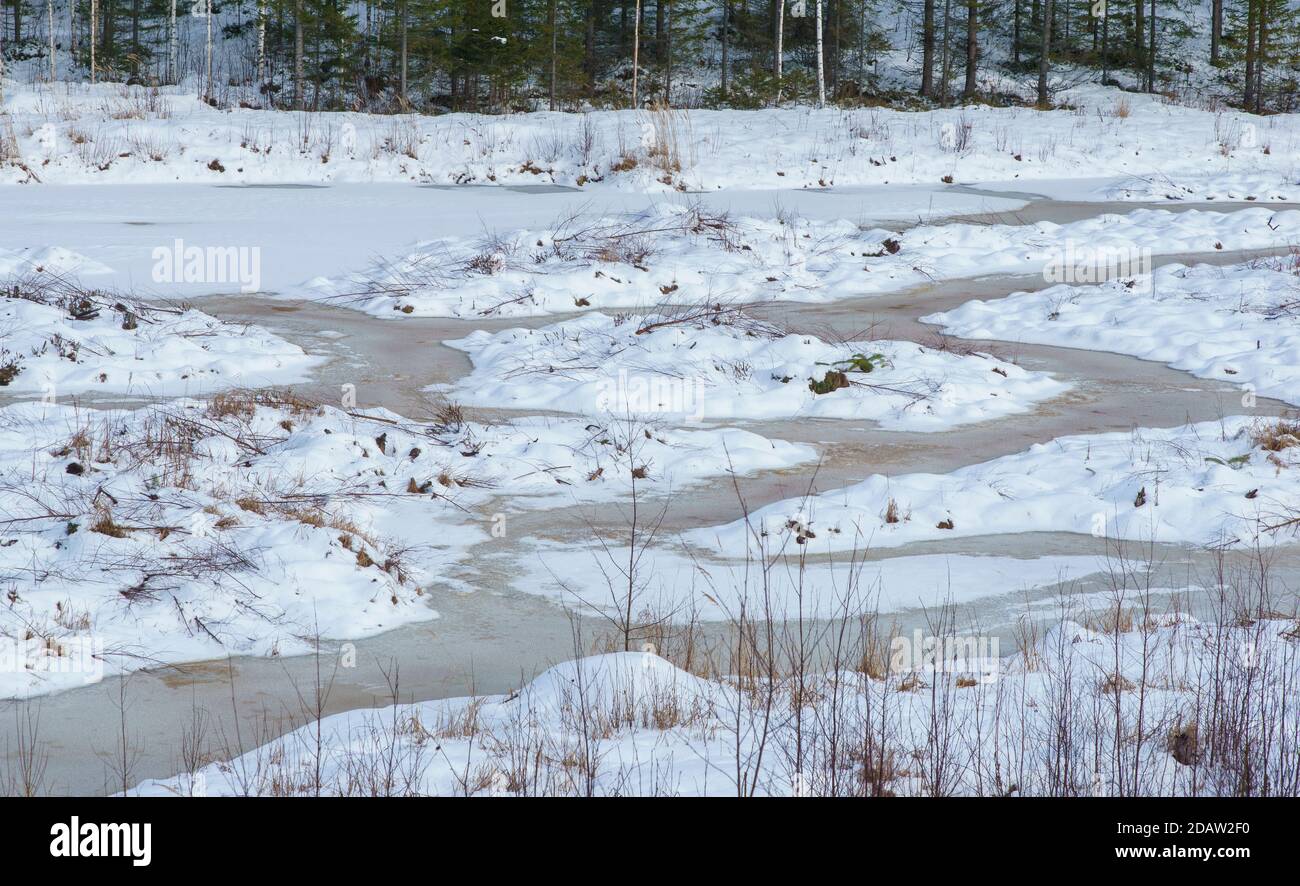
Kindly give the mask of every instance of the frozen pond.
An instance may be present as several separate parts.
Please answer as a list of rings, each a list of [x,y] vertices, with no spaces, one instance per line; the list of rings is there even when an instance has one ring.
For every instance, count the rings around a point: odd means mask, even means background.
[[[113,268],[113,283],[150,292],[150,253],[163,229],[192,243],[232,244],[241,238],[263,244],[263,290],[270,294],[314,276],[343,272],[413,239],[548,222],[577,206],[621,212],[658,200],[702,200],[719,209],[770,215],[777,204],[809,217],[898,223],[958,214],[968,221],[1071,221],[1141,205],[1038,200],[1040,182],[1032,193],[958,187],[892,187],[780,192],[727,192],[659,197],[547,187],[461,188],[396,185],[276,186],[74,186],[5,189],[0,195],[0,240],[10,248],[59,244]],[[739,484],[751,509],[816,490],[837,489],[875,473],[943,472],[1013,453],[1060,436],[1215,420],[1232,412],[1240,389],[1123,355],[1016,343],[980,342],[977,349],[1072,382],[1071,390],[1025,414],[932,435],[886,431],[858,421],[784,421],[740,423],[766,437],[816,444],[824,458],[815,473],[802,469],[762,474]],[[326,712],[387,703],[394,672],[402,701],[506,691],[548,665],[575,656],[600,628],[517,586],[531,572],[536,542],[576,545],[598,527],[616,534],[624,513],[609,506],[527,512],[516,521],[509,540],[484,547],[464,577],[477,590],[469,595],[435,587],[428,602],[442,617],[356,642],[356,668],[334,670],[330,655],[321,680],[329,684]],[[134,780],[178,771],[178,742],[195,709],[205,710],[213,753],[249,747],[304,719],[302,700],[318,680],[316,659],[240,658],[149,670],[34,701],[50,751],[48,781],[56,793],[113,790],[98,754],[110,752],[124,697],[133,741],[139,747]],[[223,320],[255,322],[327,359],[304,391],[331,400],[342,384],[355,384],[360,407],[383,406],[413,418],[422,415],[426,386],[458,379],[471,368],[467,356],[440,343],[472,332],[555,321],[409,319],[385,323],[346,308],[262,295],[226,295],[204,298],[201,308]],[[936,332],[917,318],[970,301],[1043,286],[1040,278],[1000,277],[946,282],[891,295],[819,305],[765,304],[757,312],[798,332],[851,334],[872,326],[876,336],[929,343]],[[1063,533],[1041,532],[968,537],[874,552],[869,559],[981,553],[1006,558],[1103,557],[1111,552],[1103,540]],[[1040,581],[1028,598],[1007,582],[968,603],[962,610],[985,630],[1008,638],[1027,604],[1051,618],[1057,583]],[[668,501],[663,535],[730,521],[736,514],[736,491],[726,482]],[[1162,545],[1133,554],[1152,561],[1155,587],[1182,587],[1203,580],[1215,565],[1205,553]],[[1291,587],[1300,586],[1300,560],[1291,548],[1278,553],[1273,577]],[[1103,592],[1107,579],[1095,573],[1070,575],[1069,588],[1078,593]],[[1219,252],[1157,260],[1242,261],[1243,253]],[[922,613],[897,605],[892,616],[905,628],[924,623]],[[1281,414],[1285,404],[1260,398],[1258,415]],[[10,723],[12,703],[0,703],[0,723]],[[941,589],[929,588],[926,603],[941,603]],[[511,413],[479,409],[495,419]],[[1206,208],[1160,204],[1161,209]]]

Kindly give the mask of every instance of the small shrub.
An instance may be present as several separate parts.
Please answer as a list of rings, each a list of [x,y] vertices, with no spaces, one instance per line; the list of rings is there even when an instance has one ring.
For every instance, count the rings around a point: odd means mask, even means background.
[[[1255,425],[1250,431],[1250,439],[1253,446],[1272,452],[1278,452],[1295,447],[1300,447],[1300,420],[1284,418],[1280,418],[1274,421],[1262,422]]]
[[[887,524],[895,524],[900,521],[898,505],[895,499],[890,498],[887,504],[884,519]]]
[[[118,539],[126,538],[128,534],[126,529],[115,522],[112,517],[111,512],[106,509],[101,509],[97,514],[95,522],[91,524],[90,531]]]
[[[836,390],[849,387],[850,383],[845,372],[838,370],[829,370],[821,380],[810,379],[809,388],[816,395],[822,395],[831,393]]]
[[[1198,738],[1198,728],[1196,722],[1184,725],[1180,725],[1171,730],[1167,738],[1167,747],[1176,762],[1184,766],[1196,766],[1200,759],[1200,752]]]
[[[22,367],[16,359],[12,359],[0,364],[0,386],[8,386],[22,372]]]

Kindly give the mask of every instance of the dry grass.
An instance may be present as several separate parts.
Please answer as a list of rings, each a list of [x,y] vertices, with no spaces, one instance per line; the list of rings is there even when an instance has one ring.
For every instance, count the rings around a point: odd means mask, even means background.
[[[1134,625],[1134,613],[1131,608],[1105,608],[1101,613],[1090,612],[1084,622],[1085,627],[1095,632],[1107,635],[1132,632]]]
[[[683,169],[683,160],[681,142],[683,138],[689,139],[689,117],[664,103],[656,103],[647,110],[652,136],[650,143],[647,147],[647,154],[652,164],[669,178]]]
[[[884,522],[888,524],[897,524],[900,520],[899,509],[896,500],[891,497],[888,501],[885,512],[884,518]]]
[[[1283,417],[1281,418],[1257,422],[1250,431],[1250,439],[1253,446],[1275,453],[1300,446],[1300,419]]]
[[[1123,676],[1118,674],[1110,674],[1101,683],[1099,688],[1102,693],[1114,695],[1127,692],[1131,692],[1137,689],[1137,685]]]
[[[106,506],[98,506],[95,511],[94,520],[89,527],[90,531],[111,537],[121,539],[129,537],[127,528],[117,523],[114,519],[110,509]]]
[[[286,411],[297,417],[323,414],[320,404],[286,389],[236,389],[217,394],[210,399],[206,412],[209,418],[220,420],[230,418],[250,419],[259,407]]]
[[[235,500],[235,504],[243,510],[260,515],[265,515],[267,511],[266,507],[262,501],[256,498],[249,496],[243,496]]]

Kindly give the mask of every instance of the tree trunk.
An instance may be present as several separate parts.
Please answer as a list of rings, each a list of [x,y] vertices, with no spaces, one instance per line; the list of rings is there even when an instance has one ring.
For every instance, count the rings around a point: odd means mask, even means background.
[[[833,99],[839,95],[840,84],[841,52],[842,14],[843,0],[834,0],[834,25],[830,47],[831,63],[828,68],[828,81]]]
[[[48,48],[49,50],[49,68],[51,83],[56,79],[56,67],[55,20],[53,6],[53,0],[47,0],[47,14],[49,34]]]
[[[1155,92],[1155,69],[1157,45],[1157,25],[1156,0],[1150,0],[1149,43],[1149,48],[1147,60],[1147,90],[1150,94]]]
[[[1012,45],[1013,63],[1018,69],[1021,58],[1021,0],[1013,0],[1014,5],[1013,14],[1013,41]]]
[[[666,3],[662,0],[656,0],[655,5],[655,60],[662,70],[666,55],[665,33],[666,9]]]
[[[1108,9],[1105,7],[1109,0],[1103,0],[1103,14],[1101,24],[1101,48],[1102,70],[1102,82],[1104,86],[1109,78],[1109,61],[1108,26],[1109,20]]]
[[[723,11],[721,35],[721,61],[720,84],[720,97],[723,102],[727,101],[728,86],[729,42],[729,24],[730,0],[722,0]]]
[[[934,93],[933,74],[935,47],[935,0],[924,0],[922,30],[922,77],[920,94],[924,97],[932,97]]]
[[[865,77],[865,47],[866,43],[865,24],[866,12],[865,7],[866,3],[860,3],[858,11],[858,23],[857,32],[859,48],[858,54],[857,75],[859,86]]]
[[[304,64],[303,0],[295,0],[294,54],[294,74],[295,106],[297,110],[301,111],[305,108]]]
[[[784,11],[784,0],[776,0],[777,5],[774,65],[774,74],[776,81],[776,103],[779,104],[781,100],[782,84],[783,49]]]
[[[258,0],[257,54],[257,78],[259,89],[266,81],[266,23],[267,13],[266,0]]]
[[[1142,60],[1145,30],[1144,7],[1144,0],[1136,0],[1135,4],[1134,27],[1134,43],[1133,48],[1135,60],[1140,63]]]
[[[548,11],[548,25],[550,32],[549,97],[549,109],[553,112],[557,110],[556,81],[557,59],[557,21],[556,0],[550,0]]]
[[[967,0],[967,26],[965,82],[962,96],[967,100],[972,100],[976,96],[977,86],[978,36],[978,0]]]
[[[212,21],[213,17],[212,6],[212,0],[206,0],[205,8],[206,34],[206,75],[205,100],[211,101],[211,92],[213,77],[213,44]]]
[[[1211,64],[1218,64],[1220,57],[1220,46],[1223,28],[1223,0],[1212,0],[1211,11],[1211,43],[1210,56]]]
[[[1054,0],[1044,0],[1041,37],[1037,91],[1037,102],[1040,108],[1046,109],[1049,104],[1048,84],[1049,62],[1051,46],[1052,24]]]
[[[402,0],[400,12],[400,98],[403,111],[409,106],[408,89],[408,71],[409,67],[408,54],[408,12],[406,0]]]
[[[588,91],[593,88],[596,69],[596,55],[595,44],[596,0],[590,0],[585,8],[584,25],[584,51],[583,70]]]
[[[951,8],[952,0],[944,0],[944,19],[942,33],[941,69],[940,100],[944,105],[948,103],[951,75],[952,56],[951,47]]]
[[[823,0],[816,0],[816,19],[815,23],[816,45],[816,67],[817,73],[818,107],[821,108],[825,106],[824,48],[823,33]]]
[[[112,59],[115,48],[116,14],[116,0],[108,0],[104,8],[103,25],[101,31],[101,53],[112,65]]]
[[[1255,73],[1255,40],[1257,0],[1247,0],[1247,14],[1245,60],[1245,77],[1243,103],[1244,107],[1249,111],[1254,105]]]
[[[1256,55],[1255,74],[1256,78],[1254,111],[1258,114],[1263,112],[1264,74],[1267,58],[1267,17],[1264,0],[1259,0],[1259,10],[1257,14],[1258,26],[1258,37],[1256,49]]]
[[[672,101],[673,57],[672,25],[673,19],[673,4],[672,0],[667,1],[665,40],[665,78],[664,99],[666,104],[671,105]]]
[[[132,54],[131,63],[132,73],[138,75],[139,71],[140,49],[140,0],[132,0],[131,15],[131,50]]]
[[[641,0],[636,0],[635,7],[632,63],[633,65],[631,106],[635,110],[638,106],[638,76],[639,54],[639,37],[642,11]]]

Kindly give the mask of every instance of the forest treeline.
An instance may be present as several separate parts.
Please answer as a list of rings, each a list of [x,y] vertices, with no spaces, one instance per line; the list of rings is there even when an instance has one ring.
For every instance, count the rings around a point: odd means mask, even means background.
[[[615,107],[661,102],[682,106],[762,107],[782,102],[927,104],[1014,100],[995,86],[1006,76],[1031,86],[1030,95],[1045,107],[1058,86],[1090,77],[1154,93],[1212,83],[1234,104],[1256,112],[1291,111],[1297,95],[1297,15],[1289,0],[682,0],[140,0],[0,0],[0,54],[45,75],[169,84],[191,75],[211,101],[234,90],[260,106],[307,109],[503,111],[540,108]]]

